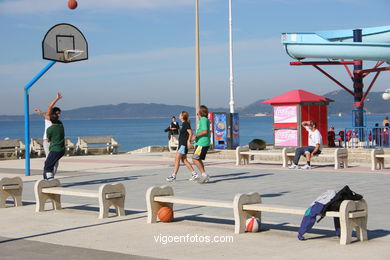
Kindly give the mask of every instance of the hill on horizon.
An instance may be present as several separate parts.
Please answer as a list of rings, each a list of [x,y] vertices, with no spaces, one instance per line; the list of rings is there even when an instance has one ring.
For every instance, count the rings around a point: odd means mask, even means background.
[[[77,120],[106,119],[144,118],[156,118],[176,116],[182,111],[186,111],[191,115],[195,115],[195,110],[193,107],[180,105],[171,105],[152,103],[122,103],[115,105],[104,105],[85,107],[63,111],[62,118],[66,120],[72,119]],[[349,114],[353,108],[353,96],[342,90],[336,90],[323,95],[335,101],[329,104],[329,114]],[[382,92],[371,92],[368,96],[365,102],[365,109],[368,114],[390,114],[390,102],[382,99]],[[238,108],[235,110],[243,116],[253,116],[260,113],[272,115],[272,106],[268,104],[261,104],[266,99],[261,99],[244,107]],[[0,115],[0,121],[11,121],[22,120],[25,118],[21,115],[12,116],[8,115]],[[228,112],[229,108],[210,108],[208,109],[212,112]],[[31,114],[30,119],[33,120],[41,119],[41,115]]]

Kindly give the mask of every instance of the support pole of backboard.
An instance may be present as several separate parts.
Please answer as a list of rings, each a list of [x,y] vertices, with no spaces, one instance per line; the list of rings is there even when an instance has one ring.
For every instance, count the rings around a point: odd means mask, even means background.
[[[34,83],[40,79],[56,62],[57,61],[50,61],[29,83],[25,85],[24,90],[24,109],[25,117],[24,115],[25,121],[25,150],[26,148],[25,157],[25,172],[26,176],[30,176],[30,134],[29,113],[29,92]]]

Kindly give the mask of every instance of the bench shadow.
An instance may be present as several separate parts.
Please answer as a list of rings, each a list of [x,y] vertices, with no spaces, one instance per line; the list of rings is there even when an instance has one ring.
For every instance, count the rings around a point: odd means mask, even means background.
[[[140,176],[128,176],[124,177],[119,177],[113,178],[101,179],[85,181],[76,182],[63,184],[62,183],[61,187],[83,186],[84,185],[103,184],[105,183],[118,182],[123,181],[134,180],[138,179]]]
[[[283,196],[285,194],[287,194],[291,192],[289,191],[285,191],[283,192],[275,193],[261,194],[259,195],[263,198],[267,197],[268,198]]]
[[[314,166],[312,163],[312,169],[321,168],[334,168],[334,164],[326,164],[318,165],[314,164]],[[352,168],[356,168],[360,166],[355,165],[348,165],[347,169]],[[338,169],[341,170],[345,168],[341,167]]]
[[[99,207],[93,206],[86,204],[84,205],[80,205],[67,207],[63,207],[63,209],[73,209],[77,210],[94,211],[99,212]],[[125,215],[128,215],[141,213],[145,213],[148,211],[144,210],[125,210]],[[109,213],[111,213],[115,214],[116,212],[114,208],[112,206],[109,210]]]
[[[192,214],[194,215],[189,215],[185,216],[177,217],[174,218],[174,222],[181,222],[187,220],[195,221],[200,222],[212,223],[217,224],[227,224],[235,226],[234,225],[234,220],[228,219],[222,219],[209,217],[201,216],[204,214]]]
[[[257,174],[252,174],[249,172],[244,172],[240,173],[225,174],[219,175],[212,175],[209,182],[206,183],[216,183],[224,181],[231,181],[245,179],[249,179],[263,177],[270,175],[274,175],[273,173]],[[249,175],[246,174],[251,174]]]
[[[12,200],[6,200],[6,204],[7,208],[10,208],[14,207],[14,201]],[[23,205],[24,206],[33,205],[37,204],[35,202],[27,201],[22,201]]]
[[[145,218],[145,216],[137,216],[139,217],[135,217],[127,219],[123,219],[115,220],[107,222],[95,224],[87,225],[80,226],[62,229],[48,232],[40,233],[32,235],[15,238],[0,240],[0,244],[21,240],[39,237],[66,232],[70,231],[83,229],[87,228],[91,228],[99,226],[108,225],[110,224],[124,222],[133,220],[138,219]]]

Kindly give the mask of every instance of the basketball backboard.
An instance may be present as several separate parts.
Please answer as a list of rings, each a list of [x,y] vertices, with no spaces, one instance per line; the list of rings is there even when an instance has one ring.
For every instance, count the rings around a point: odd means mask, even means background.
[[[42,47],[43,59],[44,59],[62,62],[73,62],[88,59],[88,45],[86,40],[84,36],[79,29],[70,24],[62,23],[54,26],[47,32],[42,42]]]

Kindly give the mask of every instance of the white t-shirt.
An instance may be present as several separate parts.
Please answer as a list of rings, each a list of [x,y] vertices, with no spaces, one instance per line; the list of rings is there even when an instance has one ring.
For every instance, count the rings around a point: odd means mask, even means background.
[[[314,146],[314,147],[318,144],[320,144],[320,148],[318,149],[322,150],[322,138],[321,134],[317,128],[315,131],[312,131],[309,127],[305,127],[305,128],[308,132],[308,145],[310,146]]]
[[[45,128],[44,132],[43,139],[47,139],[47,135],[46,132],[47,130],[52,124],[50,120],[47,120],[45,117]]]

